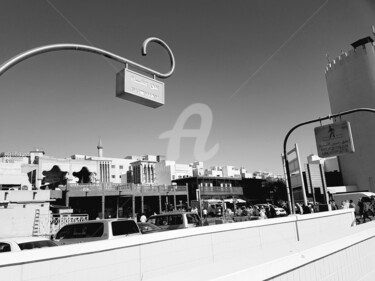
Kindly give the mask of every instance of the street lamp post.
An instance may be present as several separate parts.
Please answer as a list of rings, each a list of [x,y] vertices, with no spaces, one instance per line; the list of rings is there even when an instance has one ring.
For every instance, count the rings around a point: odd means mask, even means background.
[[[285,135],[283,146],[283,154],[286,172],[287,182],[287,187],[289,188],[290,198],[287,198],[290,200],[291,210],[291,214],[295,214],[294,198],[293,193],[293,188],[291,184],[291,182],[289,164],[286,151],[287,142],[289,137],[294,130],[301,126],[317,122],[321,122],[321,121],[334,118],[353,113],[362,111],[375,113],[375,109],[369,108],[357,108],[355,109],[349,110],[324,117],[321,117],[295,125],[292,129],[290,129],[286,136]]]
[[[165,211],[168,212],[169,199],[168,201],[168,199],[169,191],[166,191],[166,201],[165,205],[166,205]]]
[[[55,51],[67,50],[82,51],[93,53],[109,58],[126,65],[130,65],[140,70],[153,75],[160,78],[166,78],[170,77],[173,73],[175,68],[175,61],[174,56],[169,46],[162,40],[158,38],[154,37],[150,37],[143,42],[142,47],[142,56],[147,55],[147,46],[150,42],[154,42],[159,44],[164,47],[167,51],[170,59],[171,65],[170,70],[166,73],[161,73],[152,69],[146,67],[123,57],[117,55],[113,53],[94,47],[85,45],[75,44],[56,44],[43,46],[28,50],[10,59],[4,63],[0,67],[0,75],[4,74],[6,71],[15,65],[31,57],[44,53]]]
[[[175,58],[169,46],[161,39],[154,37],[150,37],[143,42],[141,51],[143,56],[147,55],[147,47],[150,42],[154,42],[162,46],[167,52],[169,56],[171,66],[169,71],[165,73],[161,73],[152,69],[110,52],[91,46],[76,44],[56,44],[43,46],[32,49],[19,54],[0,65],[0,76],[12,67],[21,62],[27,59],[37,55],[49,52],[65,50],[82,51],[97,54],[116,61],[125,64],[125,70],[119,72],[116,77],[116,96],[128,100],[155,108],[164,104],[164,86],[160,91],[157,85],[164,84],[156,80],[155,77],[164,78],[168,78],[173,74],[175,67]],[[149,78],[134,71],[128,69],[129,65],[152,76],[154,78]],[[104,218],[104,191],[103,189],[102,215]],[[132,80],[141,81],[140,86],[134,85],[133,84]],[[143,94],[150,90],[153,95],[145,95]],[[68,206],[68,194],[66,200]],[[68,193],[68,184],[66,190]],[[143,88],[147,85],[147,89]],[[101,184],[104,188],[104,183]]]

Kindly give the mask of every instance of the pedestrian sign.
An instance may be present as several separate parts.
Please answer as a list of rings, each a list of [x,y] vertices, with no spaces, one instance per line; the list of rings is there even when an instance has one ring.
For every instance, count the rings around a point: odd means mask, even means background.
[[[323,126],[317,127],[314,129],[318,153],[319,157],[324,158],[336,156],[349,153],[353,153],[355,151],[353,141],[350,124],[348,121],[341,121],[337,122]]]

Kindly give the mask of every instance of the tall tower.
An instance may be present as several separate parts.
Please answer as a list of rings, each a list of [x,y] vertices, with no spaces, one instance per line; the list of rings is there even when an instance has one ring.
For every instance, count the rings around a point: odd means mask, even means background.
[[[342,52],[342,54],[334,60],[329,63],[326,70],[326,80],[331,109],[332,113],[335,114],[347,110],[364,107],[369,108],[375,108],[375,57],[374,40],[370,37],[365,37],[351,44],[353,48],[346,53]],[[355,153],[339,156],[340,167],[343,177],[343,181],[345,185],[356,185],[359,190],[367,190],[375,192],[375,114],[367,112],[359,112],[343,116],[342,119],[348,120],[351,124]]]
[[[103,157],[103,147],[101,138],[99,138],[99,142],[97,146],[98,152],[98,157]]]

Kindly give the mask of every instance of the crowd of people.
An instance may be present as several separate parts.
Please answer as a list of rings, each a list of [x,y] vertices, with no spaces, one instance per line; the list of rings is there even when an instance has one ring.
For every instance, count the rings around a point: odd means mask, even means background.
[[[295,208],[296,214],[308,214],[313,213],[318,211],[316,207],[311,203],[305,204],[296,203],[295,206],[296,204]]]
[[[257,204],[255,205],[251,205],[233,208],[227,207],[222,214],[220,211],[220,217],[224,216],[228,218],[238,217],[242,217],[245,219],[264,219],[277,217],[275,208],[278,208],[271,204]],[[334,200],[329,200],[329,209],[332,210],[346,209],[351,208],[355,209],[356,219],[357,223],[371,221],[375,214],[375,198],[374,196],[370,198],[364,197],[360,199],[355,203],[351,200],[343,200],[339,206]],[[319,212],[319,204],[315,205],[309,202],[308,204],[295,203],[295,214],[309,214]],[[202,218],[206,219],[214,214],[209,212],[206,208],[202,208]],[[285,210],[285,215],[289,215],[291,213],[286,202],[279,207]],[[199,209],[195,206],[186,210],[200,214]],[[146,219],[144,212],[139,219],[143,223]],[[180,209],[180,211],[187,211],[184,209]],[[213,216],[218,216],[217,214]]]
[[[226,217],[246,217],[250,219],[263,219],[272,218],[277,216],[276,214],[275,207],[271,204],[258,204],[260,205],[249,206],[245,206],[239,207],[234,210],[230,209],[232,208],[227,208],[224,213]]]
[[[359,199],[356,205],[353,201],[354,200],[346,200],[342,201],[340,206],[339,207],[333,199],[329,203],[332,211],[333,210],[344,209],[353,208],[355,209],[356,221],[357,223],[361,223],[361,218],[364,224],[367,220],[371,221],[372,220],[369,216],[373,217],[375,213],[375,198],[373,195],[371,198],[363,197]]]

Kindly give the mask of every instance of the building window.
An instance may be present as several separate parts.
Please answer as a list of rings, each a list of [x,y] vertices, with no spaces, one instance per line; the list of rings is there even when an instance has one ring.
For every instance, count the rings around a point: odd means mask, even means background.
[[[123,169],[123,165],[121,165],[120,164],[119,169]]]
[[[111,168],[114,169],[115,167],[115,165],[111,165]]]
[[[115,175],[110,176],[114,179],[115,179]]]

